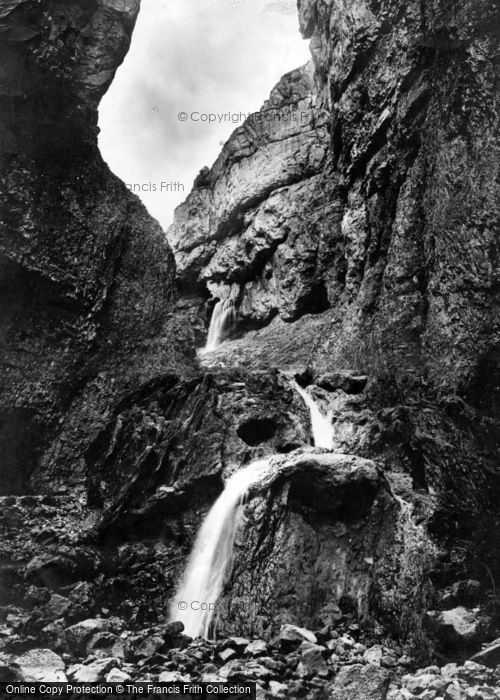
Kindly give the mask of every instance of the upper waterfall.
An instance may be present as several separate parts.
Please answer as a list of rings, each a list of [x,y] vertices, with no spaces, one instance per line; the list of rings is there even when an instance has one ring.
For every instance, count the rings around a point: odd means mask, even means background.
[[[317,403],[309,393],[296,382],[293,382],[293,386],[302,398],[308,407],[310,411],[312,432],[315,446],[330,449],[333,447],[334,430],[331,420],[331,416],[324,416],[321,411]]]
[[[209,328],[206,345],[203,351],[207,352],[216,349],[229,335],[236,322],[236,314],[233,301],[229,299],[222,301],[218,301],[214,308]]]
[[[194,638],[202,636],[208,639],[212,632],[211,628],[218,600],[225,582],[228,566],[231,560],[234,542],[238,527],[238,508],[251,485],[259,481],[269,469],[269,459],[264,459],[253,463],[232,475],[227,482],[223,491],[208,513],[197,536],[180,586],[170,608],[170,620],[183,622],[185,634]]]

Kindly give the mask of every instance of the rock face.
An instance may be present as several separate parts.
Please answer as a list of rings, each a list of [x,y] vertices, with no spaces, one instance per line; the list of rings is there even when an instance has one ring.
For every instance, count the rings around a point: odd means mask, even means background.
[[[347,312],[327,347],[339,357],[359,342],[366,363],[377,361],[375,350],[381,354],[380,361],[402,363],[406,369],[421,363],[450,383],[461,386],[478,367],[478,358],[495,351],[498,328],[492,317],[497,315],[496,290],[499,261],[495,252],[485,255],[494,240],[494,222],[498,222],[497,158],[492,155],[498,147],[497,115],[489,96],[495,93],[495,73],[490,57],[497,42],[498,8],[488,2],[464,2],[459,9],[446,2],[325,2],[321,0],[301,0],[299,4],[302,30],[309,37],[317,73],[322,77],[332,105],[331,124],[332,158],[341,177],[344,203],[341,226],[345,244]]]
[[[386,367],[427,372],[463,389],[486,361],[494,368],[499,331],[496,292],[499,262],[494,242],[498,218],[498,150],[497,115],[491,95],[496,93],[493,55],[497,44],[498,9],[492,2],[464,2],[458,10],[446,2],[391,2],[300,0],[299,7],[302,31],[311,41],[315,73],[307,66],[284,77],[258,115],[234,132],[211,170],[202,173],[186,202],[178,208],[169,236],[178,257],[181,280],[207,289],[216,298],[234,297],[240,307],[241,326],[267,324],[276,314],[285,321],[331,309],[324,319],[328,330],[316,348],[317,362],[343,366]],[[285,116],[295,110],[308,116],[290,125]]]
[[[46,0],[36,3],[21,0],[3,3],[0,19],[2,74],[0,78],[1,109],[0,116],[0,215],[1,355],[0,446],[5,457],[1,489],[5,492],[22,492],[35,467],[42,482],[53,482],[71,473],[76,481],[84,474],[83,453],[109,410],[126,390],[134,389],[178,362],[176,348],[182,346],[182,332],[174,342],[175,324],[168,316],[173,307],[175,264],[160,227],[103,163],[97,148],[97,106],[126,52],[139,6],[139,0],[56,3]]]
[[[316,629],[328,624],[333,606],[340,603],[343,607],[352,609],[360,620],[368,616],[374,580],[383,578],[382,568],[388,566],[388,552],[397,546],[397,506],[384,486],[376,466],[370,461],[340,454],[318,454],[301,451],[275,463],[272,475],[258,487],[260,492],[247,506],[245,528],[235,546],[235,559],[232,575],[227,587],[228,593],[218,604],[219,622],[222,630],[264,636],[276,634],[283,623],[301,624]],[[404,566],[404,559],[401,555],[401,570]],[[398,577],[397,571],[392,571],[392,576]]]
[[[419,687],[427,697],[459,697],[466,687],[497,684],[497,673],[474,665],[401,677],[406,651],[463,659],[500,634],[496,583],[500,578],[498,502],[500,498],[498,252],[493,229],[498,222],[498,124],[494,106],[497,6],[488,0],[465,0],[458,8],[445,0],[299,0],[302,34],[311,38],[312,62],[282,78],[261,111],[234,132],[213,167],[201,171],[168,236],[177,256],[178,274],[164,233],[100,159],[96,143],[97,104],[127,49],[139,2],[109,0],[59,2],[11,0],[0,9],[2,109],[0,113],[0,284],[2,288],[0,446],[4,455],[0,523],[1,670],[11,679],[42,655],[55,670],[79,680],[114,678],[262,680],[271,696],[301,697],[314,689],[338,697],[403,698]],[[271,457],[271,474],[249,493],[218,611],[221,630],[240,635],[213,645],[186,639],[178,625],[166,625],[167,604],[182,572],[197,528],[230,474],[257,459]],[[238,308],[237,337],[196,363],[194,343],[215,299],[231,299]],[[307,388],[333,426],[332,449],[312,449],[311,417],[290,383],[293,378]]]
[[[213,167],[201,172],[189,197],[176,211],[174,224],[167,234],[176,254],[181,284],[192,289],[207,287],[215,297],[234,299],[239,307],[240,323],[249,327],[267,324],[277,314],[288,322],[310,312],[323,311],[329,304],[322,272],[326,272],[335,244],[328,232],[329,222],[338,215],[340,205],[332,194],[331,184],[323,172],[328,153],[327,112],[316,101],[313,67],[309,64],[284,76],[274,89],[261,111],[253,115],[233,133]]]
[[[88,488],[97,504],[104,505],[99,528],[105,536],[117,529],[136,534],[142,530],[157,533],[171,526],[181,513],[189,513],[201,505],[210,504],[222,487],[222,478],[252,461],[274,453],[287,453],[308,442],[308,432],[304,424],[304,411],[299,399],[286,380],[276,373],[249,374],[242,372],[209,374],[187,381],[180,381],[177,377],[163,378],[160,386],[154,384],[123,402],[116,414],[89,449],[87,460],[93,466]]]
[[[409,523],[424,523],[424,549],[438,547],[419,599],[439,615],[452,607],[470,607],[459,585],[470,579],[479,580],[483,605],[500,570],[500,560],[483,535],[499,538],[497,505],[500,489],[498,466],[498,278],[500,262],[495,241],[498,227],[498,111],[491,97],[498,92],[498,71],[493,57],[498,48],[498,6],[488,1],[461,3],[460,8],[444,0],[402,1],[299,0],[302,35],[311,39],[312,64],[284,76],[261,111],[233,133],[213,167],[201,172],[188,199],[178,209],[168,235],[178,259],[180,283],[186,305],[209,312],[214,299],[233,299],[240,319],[234,338],[203,358],[204,367],[286,368],[319,385],[321,378],[342,369],[371,377],[356,402],[330,387],[325,402],[335,422],[335,450],[378,460],[409,518],[403,528],[411,541]],[[291,126],[285,115],[296,109],[309,115]],[[375,607],[385,608],[382,582]],[[287,503],[288,532],[296,532],[289,519],[294,507]],[[404,606],[403,585],[393,596]],[[450,604],[450,591],[457,589],[458,599]],[[482,621],[474,643],[486,632]],[[271,560],[279,556],[270,542]]]

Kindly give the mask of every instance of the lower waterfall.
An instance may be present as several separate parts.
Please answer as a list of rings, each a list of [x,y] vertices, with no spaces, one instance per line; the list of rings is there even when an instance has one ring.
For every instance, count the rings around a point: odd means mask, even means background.
[[[324,416],[321,411],[317,403],[309,393],[296,382],[293,382],[293,386],[302,398],[310,410],[311,422],[314,444],[317,447],[332,449],[333,445],[334,431],[330,416]]]
[[[216,606],[226,579],[227,570],[231,560],[234,542],[238,527],[238,507],[242,502],[252,484],[257,483],[269,471],[269,458],[254,462],[232,475],[228,480],[223,491],[208,513],[197,535],[186,569],[183,579],[170,608],[170,620],[183,622],[185,634],[194,638],[201,637],[209,639]]]
[[[222,301],[218,301],[214,308],[209,328],[206,345],[203,352],[208,352],[217,348],[229,335],[236,322],[236,314],[233,301],[229,299]]]

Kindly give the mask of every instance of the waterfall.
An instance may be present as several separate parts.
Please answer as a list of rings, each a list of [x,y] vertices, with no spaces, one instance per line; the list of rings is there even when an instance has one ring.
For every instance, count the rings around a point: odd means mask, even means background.
[[[235,324],[236,319],[236,315],[232,299],[228,299],[224,301],[218,301],[215,305],[210,323],[206,345],[203,352],[208,352],[217,348],[228,336]]]
[[[331,420],[331,416],[324,416],[321,412],[317,403],[311,395],[297,383],[293,382],[294,387],[310,410],[311,423],[314,442],[314,446],[332,449],[333,445],[334,429]]]
[[[231,561],[234,542],[238,528],[238,507],[242,502],[251,485],[259,481],[269,471],[269,459],[264,459],[253,463],[232,475],[227,482],[223,491],[208,513],[199,531],[189,558],[183,579],[170,608],[170,621],[183,621],[186,634],[194,638],[201,636],[208,639],[218,600],[225,582],[228,567]]]

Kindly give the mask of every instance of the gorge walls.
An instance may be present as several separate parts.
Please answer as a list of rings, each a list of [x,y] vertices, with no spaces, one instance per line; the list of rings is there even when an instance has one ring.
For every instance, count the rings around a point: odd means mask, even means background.
[[[484,0],[453,3],[446,0],[299,0],[301,33],[311,40],[312,62],[284,76],[261,109],[233,133],[212,168],[203,168],[167,235],[102,161],[97,148],[97,105],[127,50],[139,3],[132,0],[11,1],[0,9],[1,56],[0,265],[2,293],[0,447],[5,455],[1,486],[8,500],[0,575],[14,600],[32,601],[53,588],[79,601],[61,625],[99,613],[103,590],[107,614],[117,614],[132,626],[163,619],[199,526],[230,475],[256,459],[269,458],[274,466],[272,478],[250,492],[222,599],[224,631],[272,638],[280,622],[333,627],[338,615],[383,640],[393,637],[419,654],[464,655],[500,633],[498,597],[500,516],[499,425],[498,215],[497,6]],[[238,314],[234,337],[197,359],[216,300],[233,302]],[[333,424],[333,450],[312,449],[309,414],[292,382],[308,387]],[[14,535],[32,504],[56,524],[50,527],[26,518],[29,536]],[[32,609],[18,626],[54,639]],[[465,622],[475,634],[461,635]]]
[[[118,397],[171,367],[183,364],[182,331],[174,341],[175,321],[170,319],[175,291],[175,264],[163,233],[135,196],[108,170],[97,149],[97,107],[127,51],[140,1],[99,0],[70,2],[14,0],[2,4],[0,11],[1,60],[0,163],[0,284],[2,288],[0,446],[5,458],[1,490],[21,493],[35,467],[41,480],[72,476],[82,481],[85,448]]]
[[[484,600],[493,597],[500,563],[486,533],[496,542],[499,536],[498,393],[499,158],[498,127],[498,7],[492,2],[401,1],[299,0],[301,33],[311,40],[312,63],[283,76],[260,111],[234,131],[214,165],[201,171],[167,235],[177,257],[180,288],[193,317],[204,323],[216,299],[232,299],[240,318],[232,340],[202,359],[205,367],[279,368],[300,374],[304,382],[326,386],[325,405],[333,406],[337,450],[376,460],[416,519],[423,522],[429,552],[436,546],[425,580],[430,589],[413,605],[450,605],[449,588],[468,579],[481,580]],[[338,370],[370,375],[364,390],[357,397],[342,396]],[[253,535],[251,527],[234,566],[244,577]],[[321,542],[321,514],[315,514],[315,547]],[[234,578],[229,592],[246,586]],[[296,530],[306,536],[298,519]]]
[[[242,328],[266,326],[276,315],[274,335],[291,335],[282,323],[327,310],[324,337],[312,351],[315,364],[382,369],[398,367],[406,372],[428,373],[451,386],[466,387],[477,369],[478,357],[494,364],[499,331],[497,321],[498,252],[495,244],[498,221],[498,139],[495,97],[498,74],[494,56],[497,44],[498,10],[493,3],[409,2],[334,2],[303,0],[298,3],[302,33],[311,39],[314,71],[310,65],[284,76],[261,111],[234,132],[211,170],[202,172],[186,202],[178,208],[169,236],[178,258],[180,279],[196,283],[216,297],[232,297],[239,303]]]

